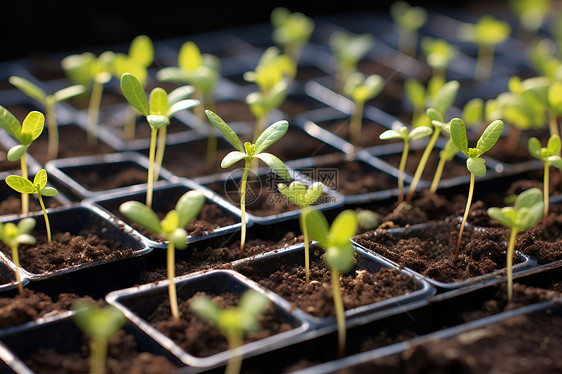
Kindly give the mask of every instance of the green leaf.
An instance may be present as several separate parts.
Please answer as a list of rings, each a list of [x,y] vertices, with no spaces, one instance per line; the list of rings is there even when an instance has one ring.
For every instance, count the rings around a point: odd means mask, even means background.
[[[193,190],[185,193],[179,198],[175,208],[179,215],[179,227],[184,227],[191,222],[194,218],[198,216],[201,210],[205,203],[206,199],[204,194],[199,191]]]
[[[291,178],[289,171],[285,165],[280,159],[273,155],[269,153],[260,153],[255,156],[264,162],[278,175],[282,178],[286,180],[290,180]]]
[[[174,231],[166,235],[168,241],[169,240],[174,246],[174,247],[181,250],[186,248],[188,243],[187,237],[188,235],[184,228],[176,228]]]
[[[322,247],[325,247],[329,245],[329,225],[327,219],[321,211],[308,207],[306,211],[306,215],[305,220],[308,231],[312,239],[319,242]]]
[[[20,144],[13,147],[8,151],[7,156],[8,161],[15,162],[21,159],[22,156],[27,152],[28,146]]]
[[[552,155],[557,154],[559,153],[562,147],[562,145],[560,137],[556,135],[552,135],[549,139],[547,143],[547,148],[548,152]]]
[[[29,232],[34,228],[36,224],[36,220],[30,216],[19,221],[17,225],[18,230],[20,234],[30,233]]]
[[[345,273],[349,271],[353,267],[354,263],[354,254],[353,247],[349,241],[346,245],[330,247],[326,248],[326,252],[325,261],[326,265],[331,269],[329,270],[335,269],[340,272]]]
[[[466,133],[466,129],[464,123],[461,119],[457,118],[453,118],[450,123],[450,137],[453,142],[457,147],[462,152],[466,155],[468,154],[468,141]]]
[[[97,307],[86,301],[79,301],[72,306],[72,309],[76,312],[71,316],[77,326],[89,336],[102,337],[109,340],[122,326],[126,321],[126,319],[122,312],[118,309],[112,306]]]
[[[244,148],[241,141],[237,135],[231,127],[215,113],[209,110],[204,110],[209,120],[227,139],[238,151],[244,153]]]
[[[497,120],[490,123],[484,131],[478,141],[476,147],[476,148],[481,156],[483,154],[493,147],[493,145],[497,142],[501,135],[503,130],[503,123],[501,120]]]
[[[463,108],[463,116],[464,120],[468,126],[472,126],[477,124],[481,122],[483,118],[484,106],[484,101],[479,98],[473,98],[466,103]]]
[[[188,41],[183,43],[178,53],[178,66],[187,71],[193,71],[203,64],[202,56],[200,50],[196,44],[192,41]]]
[[[223,168],[227,168],[240,161],[241,160],[246,158],[247,156],[246,154],[238,151],[231,151],[224,157],[221,163],[221,167]]]
[[[517,211],[522,208],[529,208],[542,201],[543,197],[542,192],[539,188],[531,188],[526,190],[519,194],[515,202],[514,207]]]
[[[428,108],[426,111],[426,113],[429,119],[432,123],[434,122],[438,122],[443,123],[444,121],[442,113],[440,113],[437,109],[433,108]]]
[[[119,210],[124,216],[133,221],[141,225],[147,229],[155,233],[161,233],[162,230],[160,225],[160,221],[157,215],[152,209],[145,205],[139,202],[135,201],[129,201],[120,205]]]
[[[170,124],[170,120],[167,116],[150,114],[146,118],[148,123],[155,128],[158,129],[162,127],[166,126]]]
[[[548,160],[550,163],[550,164],[559,169],[562,169],[562,159],[561,157],[557,155],[553,155],[548,158]]]
[[[478,157],[472,157],[467,159],[466,163],[468,171],[478,177],[483,177],[486,173],[486,171],[485,160]]]
[[[59,102],[64,101],[82,94],[86,92],[86,87],[82,85],[73,85],[62,89],[55,92],[53,96],[54,96],[55,102]]]
[[[306,191],[304,203],[308,206],[314,203],[322,196],[323,190],[324,185],[320,182],[315,182],[308,187]]]
[[[168,101],[170,105],[172,105],[180,101],[190,98],[193,94],[195,90],[193,86],[189,85],[185,85],[176,88],[172,90],[172,91],[168,93]]]
[[[220,308],[207,297],[205,296],[196,296],[191,300],[190,304],[190,308],[194,314],[210,322],[215,325],[215,326],[219,324],[220,312]]]
[[[405,80],[404,85],[404,93],[409,100],[412,104],[414,108],[426,108],[426,92],[425,88],[421,82],[417,78],[410,77]]]
[[[30,194],[37,193],[37,189],[35,187],[32,182],[27,179],[20,176],[15,175],[11,175],[5,178],[6,184],[16,191],[23,194]]]
[[[445,115],[454,102],[456,98],[459,88],[459,81],[451,81],[444,84],[437,92],[432,99],[432,105],[436,110]]]
[[[383,133],[379,135],[379,139],[383,140],[400,139],[404,139],[405,137],[404,135],[397,131],[389,129],[389,130],[384,131]]]
[[[257,139],[255,143],[255,153],[257,154],[261,153],[278,140],[287,132],[289,126],[288,122],[283,120],[284,121],[278,121],[266,128],[262,133]]]
[[[22,142],[23,145],[30,145],[32,141],[38,138],[41,134],[44,128],[45,117],[41,112],[35,111],[31,111],[26,117],[22,123],[21,133],[22,135],[22,141],[25,133],[31,136],[29,143],[25,142]]]
[[[124,73],[121,77],[120,84],[122,92],[126,99],[135,109],[139,111],[142,115],[147,116],[149,115],[149,108],[148,103],[144,89],[142,85],[137,78],[133,75],[129,73]]]
[[[238,308],[242,313],[250,315],[255,317],[261,314],[265,308],[269,303],[269,299],[262,294],[251,289],[243,293],[238,304]]]
[[[171,117],[180,111],[188,109],[200,104],[201,103],[197,100],[191,99],[185,99],[187,100],[182,100],[171,105],[168,110],[167,117]]]
[[[344,245],[355,235],[357,227],[357,221],[355,212],[352,210],[346,210],[338,214],[333,223],[329,231],[329,234],[334,241],[340,245]]]
[[[170,210],[165,216],[160,223],[161,229],[164,233],[169,234],[173,232],[178,228],[180,227],[179,224],[180,219],[179,216],[178,212],[175,210]]]
[[[160,87],[155,87],[151,92],[149,96],[149,111],[150,115],[154,115],[167,116],[168,114],[169,106],[167,94],[165,90]]]
[[[47,173],[45,169],[41,169],[35,176],[33,182],[33,184],[36,188],[36,190],[40,190],[44,188],[46,186],[47,182]]]
[[[542,159],[541,154],[541,144],[537,137],[530,137],[528,143],[528,150],[531,155],[536,158],[541,159]]]
[[[44,104],[47,96],[46,92],[42,89],[30,81],[24,78],[17,76],[11,76],[8,81],[26,95],[31,98],[39,102]]]
[[[12,136],[18,140],[20,140],[21,136],[21,124],[19,120],[10,112],[4,107],[0,106],[0,126],[5,130]]]
[[[510,207],[501,208],[493,207],[492,208],[488,208],[487,212],[490,217],[506,227],[514,227],[514,221],[507,212],[515,212],[514,208]]]
[[[417,127],[412,130],[409,135],[409,139],[412,140],[418,140],[429,136],[433,133],[433,129],[431,127],[422,125],[422,126]]]
[[[152,41],[148,36],[144,35],[137,35],[133,40],[129,48],[129,55],[132,59],[140,64],[145,67],[149,67],[154,59],[154,49]]]
[[[56,195],[60,192],[53,187],[45,187],[40,190],[40,194],[43,196],[51,197]]]

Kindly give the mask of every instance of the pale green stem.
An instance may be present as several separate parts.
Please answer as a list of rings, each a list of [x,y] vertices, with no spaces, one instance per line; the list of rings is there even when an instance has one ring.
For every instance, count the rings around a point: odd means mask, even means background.
[[[24,295],[23,285],[22,284],[20,272],[19,253],[17,244],[13,246],[11,246],[11,252],[13,261],[15,265],[16,281],[19,294],[22,296]]]
[[[309,240],[308,229],[306,223],[306,209],[302,209],[300,217],[300,221],[301,229],[303,233],[305,248],[305,262],[306,280],[307,285],[310,281],[310,257]]]
[[[363,114],[364,106],[364,101],[360,101],[355,103],[355,107],[350,120],[350,138],[353,145],[358,146],[361,141],[362,125]]]
[[[338,347],[339,357],[343,357],[345,353],[346,337],[346,330],[345,311],[344,309],[339,280],[339,272],[336,268],[331,268],[330,271],[333,290],[333,298],[338,330]]]
[[[409,152],[409,142],[410,141],[406,140],[404,142],[404,146],[399,166],[398,187],[398,204],[401,204],[404,200],[404,173]]]
[[[24,179],[28,179],[28,173],[26,157],[26,153],[24,153],[20,160],[21,170],[22,176]],[[22,210],[22,214],[27,214],[29,211],[29,196],[26,194],[21,194]]]
[[[460,249],[461,239],[462,241],[462,236],[469,212],[473,196],[475,180],[475,177],[473,173],[471,173],[469,192],[466,205],[464,215],[461,224],[458,238],[455,250],[454,257],[458,257]]]
[[[55,104],[54,99],[50,99],[45,102],[46,112],[46,120],[48,131],[48,148],[47,153],[49,161],[50,160],[57,158],[58,154],[59,141],[58,130],[58,126],[55,113]]]
[[[543,231],[546,232],[547,224],[547,219],[549,211],[549,175],[550,163],[547,161],[545,161],[544,166],[543,190],[544,211],[543,216],[543,220],[542,224],[543,228]]]
[[[146,205],[151,208],[152,201],[154,176],[155,158],[156,139],[157,133],[157,129],[150,124],[151,130],[151,136],[149,154],[149,164],[147,182],[147,186]]]
[[[107,351],[107,346],[108,342],[106,338],[101,336],[93,336],[90,343],[91,352],[90,363],[90,374],[104,374],[105,370],[105,366]]]
[[[167,275],[169,282],[168,290],[169,292],[169,298],[172,317],[177,321],[179,321],[179,311],[177,299],[176,288],[174,281],[175,275],[175,247],[172,241],[168,240],[167,249]]]
[[[440,133],[440,128],[435,128],[434,132],[421,157],[417,167],[411,184],[409,190],[406,200],[409,203],[412,199],[420,180],[424,170],[425,166],[434,147],[436,143]]]
[[[513,284],[512,267],[514,254],[515,244],[516,237],[519,231],[518,229],[512,228],[510,232],[510,236],[508,245],[507,256],[507,265],[506,263],[507,270],[508,292],[508,303],[512,302],[513,294]]]
[[[551,137],[556,135],[556,136],[560,137],[560,133],[559,131],[557,117],[554,111],[550,109],[549,114],[549,127],[550,135]]]
[[[137,116],[138,116],[136,111],[133,107],[129,106],[128,107],[127,118],[125,123],[123,137],[126,140],[132,140],[135,138],[136,130],[136,122]]]
[[[159,177],[161,167],[162,167],[164,156],[166,144],[167,130],[167,126],[162,126],[158,131],[158,139],[157,150],[155,158],[155,166],[153,180],[157,181]]]
[[[94,81],[92,88],[89,105],[88,112],[88,131],[87,140],[89,144],[95,144],[97,135],[97,128],[99,116],[99,109],[101,102],[103,91],[103,83],[98,82]]]
[[[434,195],[436,191],[439,184],[446,161],[447,161],[443,154],[440,158],[439,162],[436,169],[432,183],[430,189],[430,196]]]
[[[208,135],[207,144],[206,167],[209,172],[213,171],[217,156],[218,140],[216,131],[215,126],[211,127]]]
[[[246,192],[248,173],[253,159],[246,159],[245,166],[241,182],[240,193],[240,198],[241,220],[241,239],[239,257],[244,257],[244,249],[246,237],[246,220],[245,218]]]
[[[238,332],[230,331],[227,335],[228,342],[231,353],[229,360],[225,369],[225,374],[236,374],[240,373],[241,368],[242,364],[242,356],[238,351],[243,342],[242,335]]]
[[[45,222],[47,237],[49,244],[51,241],[51,232],[50,225],[48,217],[43,199],[41,193],[37,193],[39,201],[43,214]]]
[[[476,62],[475,75],[475,79],[486,83],[489,79],[492,71],[494,56],[494,47],[486,45],[480,45],[478,49],[478,53]]]

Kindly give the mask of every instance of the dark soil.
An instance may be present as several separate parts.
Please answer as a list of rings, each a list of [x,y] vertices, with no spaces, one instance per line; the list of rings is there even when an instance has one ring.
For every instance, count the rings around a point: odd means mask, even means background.
[[[0,202],[0,215],[11,214],[21,214],[21,195],[10,195]],[[33,196],[37,195],[32,195],[29,200],[29,212],[33,213],[38,212],[42,210],[38,200]],[[43,200],[47,209],[62,206],[56,199],[44,197]]]
[[[388,130],[388,128],[367,119],[363,119],[361,135],[361,142],[356,146],[362,147],[366,147],[383,144],[383,142],[379,137],[384,131]],[[341,119],[316,123],[320,126],[337,136],[347,141],[350,141],[349,124],[349,118]],[[385,143],[391,142],[390,139],[389,141],[385,141]]]
[[[87,190],[92,191],[106,191],[112,189],[147,183],[147,170],[139,167],[132,166],[120,168],[118,172],[105,172],[103,164],[93,170],[88,170],[87,166],[80,168],[74,168],[69,171],[65,171],[68,175],[71,178]]]

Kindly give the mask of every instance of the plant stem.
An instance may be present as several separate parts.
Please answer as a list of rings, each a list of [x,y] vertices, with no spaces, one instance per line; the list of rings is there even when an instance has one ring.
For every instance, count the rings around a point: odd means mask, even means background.
[[[103,90],[103,84],[95,80],[94,81],[92,88],[88,110],[88,127],[87,142],[90,144],[95,144],[97,135],[97,127],[99,115],[99,109],[101,102]]]
[[[151,136],[149,154],[149,164],[147,182],[147,186],[146,205],[151,208],[152,200],[154,176],[155,153],[156,143],[157,129],[150,124],[151,132]]]
[[[172,241],[168,240],[167,249],[167,275],[169,282],[168,291],[169,289],[169,298],[172,317],[177,321],[179,321],[179,311],[176,292],[176,287],[174,282],[175,274],[175,247]]]
[[[543,225],[543,231],[546,232],[547,224],[547,220],[549,209],[549,174],[550,164],[547,160],[544,164],[544,168],[543,189],[543,193],[544,209],[542,227]]]
[[[163,162],[166,144],[167,130],[167,126],[162,126],[158,131],[158,139],[157,150],[154,163],[155,163],[155,166],[153,180],[156,181],[159,179],[159,175]]]
[[[305,261],[306,281],[307,285],[310,281],[310,255],[309,242],[308,229],[306,224],[306,220],[307,208],[301,210],[300,221],[301,230],[303,234],[305,247]]]
[[[507,270],[508,292],[508,303],[512,302],[513,294],[513,287],[512,268],[513,258],[515,246],[515,240],[519,230],[513,227],[510,232],[510,236],[508,245],[507,256],[507,265],[506,263]]]
[[[414,193],[423,173],[425,166],[434,147],[436,143],[440,133],[440,129],[435,128],[433,134],[422,155],[416,170],[411,184],[409,190],[406,200],[406,202],[410,203],[413,197]]]
[[[551,137],[555,135],[559,137],[560,137],[560,135],[556,113],[552,110],[550,110],[549,113],[549,129],[550,135]]]
[[[132,107],[128,105],[128,112],[127,119],[124,126],[124,131],[123,136],[125,140],[133,140],[135,136],[136,130],[136,122],[137,114],[136,110]]]
[[[238,332],[230,331],[227,335],[228,344],[231,351],[231,355],[225,369],[225,374],[237,374],[240,372],[242,364],[242,357],[238,351],[243,342],[242,335]]]
[[[48,131],[48,148],[47,153],[49,161],[50,160],[57,158],[58,154],[59,139],[58,132],[58,126],[56,118],[55,113],[54,99],[46,100],[45,106],[46,108],[46,120]]]
[[[339,271],[334,268],[330,269],[333,292],[334,307],[335,309],[337,322],[338,332],[338,347],[339,357],[343,357],[345,353],[346,335],[346,328],[345,313],[341,294],[341,290],[339,280]]]
[[[473,196],[474,188],[475,177],[473,173],[471,173],[469,192],[464,214],[461,224],[454,255],[455,258],[457,258],[459,254],[461,241],[462,240],[462,236],[469,212]]]
[[[48,218],[48,217],[44,203],[41,193],[38,192],[38,197],[41,208],[42,209],[45,222],[47,237],[49,244],[51,241],[51,233],[50,224]]]
[[[240,198],[241,220],[241,239],[239,257],[243,257],[244,253],[244,249],[246,237],[246,229],[245,208],[246,192],[248,173],[253,159],[249,158],[251,159],[246,159],[244,171],[241,182],[240,193]]]
[[[210,130],[208,136],[207,143],[206,166],[207,170],[211,173],[214,169],[214,164],[215,166],[218,144],[218,140],[216,132],[214,126]]]
[[[358,146],[361,142],[362,124],[363,113],[364,107],[364,102],[360,101],[355,103],[355,107],[351,117],[349,127],[350,125],[350,140],[354,146]]]
[[[478,53],[476,62],[475,73],[474,78],[483,82],[488,82],[492,71],[494,56],[494,49],[492,46],[484,45],[480,45],[478,49]]]
[[[19,295],[23,296],[24,294],[23,286],[22,284],[20,272],[19,256],[18,249],[17,245],[11,247],[11,252],[13,261],[16,266],[15,267],[16,279]]]
[[[446,161],[447,161],[443,154],[440,158],[437,168],[435,172],[433,180],[430,189],[430,196],[433,196],[435,193],[439,184]]]
[[[91,354],[90,361],[90,374],[103,374],[105,370],[105,365],[107,350],[107,345],[108,343],[106,337],[97,336],[93,336],[90,343]]]
[[[28,179],[28,174],[26,157],[26,153],[24,153],[20,160],[21,170],[22,176],[24,179]],[[29,197],[26,193],[21,195],[22,209],[22,214],[27,214],[29,211]]]
[[[406,140],[404,142],[404,146],[399,166],[398,187],[398,204],[401,204],[404,200],[404,173],[406,165],[406,163],[409,153],[409,142],[410,141]]]

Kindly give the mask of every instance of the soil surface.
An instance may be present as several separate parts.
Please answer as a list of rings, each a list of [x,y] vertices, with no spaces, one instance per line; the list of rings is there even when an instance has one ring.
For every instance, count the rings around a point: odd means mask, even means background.
[[[100,166],[88,171],[88,166],[64,171],[68,176],[89,191],[106,191],[112,189],[147,183],[147,170],[140,167],[128,166],[121,167],[117,172],[106,172],[103,165]]]
[[[0,202],[0,215],[11,214],[21,214],[21,195],[10,195]],[[34,197],[37,195],[31,195],[29,199],[29,212],[32,213],[36,212],[40,212],[42,209],[37,198]],[[47,209],[62,206],[56,199],[47,197],[43,197],[43,200]]]

